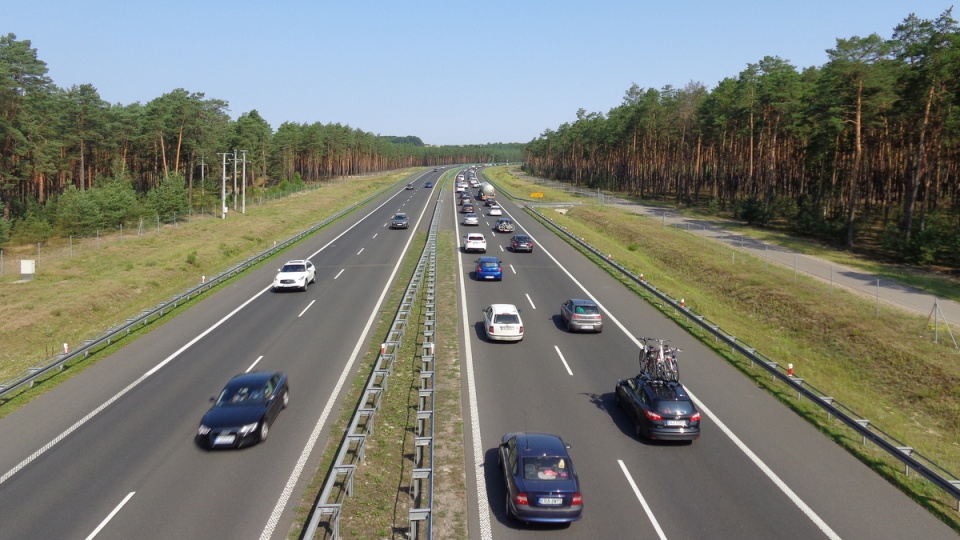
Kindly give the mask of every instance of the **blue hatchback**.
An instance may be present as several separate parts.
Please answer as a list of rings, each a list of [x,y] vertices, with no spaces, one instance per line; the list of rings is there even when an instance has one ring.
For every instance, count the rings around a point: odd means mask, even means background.
[[[481,257],[476,262],[476,280],[494,280],[498,281],[502,280],[502,262],[495,257]]]
[[[433,186],[433,182],[429,181],[426,181],[424,185],[425,188],[432,188]]]

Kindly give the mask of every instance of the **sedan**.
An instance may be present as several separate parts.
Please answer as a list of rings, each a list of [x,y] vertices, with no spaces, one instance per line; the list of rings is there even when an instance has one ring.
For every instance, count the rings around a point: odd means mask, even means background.
[[[503,215],[502,208],[498,205],[494,205],[489,208],[488,213],[489,216],[501,216]]]
[[[475,213],[475,209],[473,205],[468,203],[467,204],[463,204],[460,209],[460,213]]]
[[[479,226],[479,216],[475,213],[466,213],[463,218],[462,224],[466,226]]]
[[[534,245],[532,238],[525,234],[519,234],[513,236],[510,241],[510,249],[514,252],[532,252]]]
[[[475,275],[477,280],[493,280],[498,281],[502,280],[502,262],[495,257],[481,257],[476,262],[476,270]]]
[[[569,446],[558,436],[540,433],[520,432],[503,435],[499,448],[499,461],[506,485],[505,511],[507,516],[526,522],[557,523],[569,523],[582,518],[583,502],[578,477],[568,452]]]
[[[289,402],[289,392],[286,375],[280,372],[257,371],[238,375],[230,380],[223,389],[218,398],[210,398],[214,403],[201,420],[195,439],[198,445],[205,448],[238,448],[266,440],[271,426],[282,409],[286,408]]]
[[[308,260],[294,260],[286,262],[278,272],[273,284],[273,290],[296,289],[306,291],[310,283],[314,283],[316,278],[316,270],[314,265]]]
[[[522,321],[520,317],[519,310],[515,305],[507,304],[492,304],[483,310],[484,324],[485,333],[488,340],[497,341],[510,341],[517,342],[522,340],[524,329]]]
[[[431,181],[427,181],[424,183],[424,187],[427,188],[432,188],[433,186],[433,182]]]
[[[414,188],[414,184],[410,183],[408,183],[405,189],[408,190],[413,190]]]
[[[561,305],[561,316],[569,332],[582,331],[593,331],[599,334],[602,330],[602,315],[599,308],[596,303],[591,300],[581,299],[569,299]]]
[[[615,389],[616,401],[632,420],[636,436],[652,439],[692,441],[700,437],[700,425],[701,415],[681,384],[676,382],[655,381],[639,375],[632,378],[618,381]]]

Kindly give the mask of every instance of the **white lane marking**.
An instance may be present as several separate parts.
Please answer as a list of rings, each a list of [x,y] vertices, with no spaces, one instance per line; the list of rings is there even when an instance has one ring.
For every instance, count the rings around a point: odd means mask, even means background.
[[[316,301],[315,299],[314,299],[302,310],[298,316],[298,318],[302,317],[307,311]]]
[[[623,473],[647,515],[658,535],[661,540],[666,540],[666,537],[660,525],[628,470],[622,460],[617,460]]]
[[[517,273],[515,269],[512,264],[509,265],[511,270],[515,275]]]
[[[361,248],[360,251],[358,251],[356,255],[360,255],[365,248]]]
[[[710,418],[732,441],[790,500],[830,539],[839,540],[839,536],[798,496],[755,454],[696,397],[687,385],[684,385],[687,393],[704,415]],[[547,250],[541,244],[541,249],[581,290],[603,310],[607,313],[607,317],[611,320],[623,331],[626,336],[634,342],[638,349],[642,346],[638,338],[628,331],[624,325],[608,310]]]
[[[96,529],[87,536],[85,540],[91,540],[96,537],[99,533],[112,519],[132,497],[136,492],[130,492],[110,513],[99,525]]]
[[[362,348],[366,343],[367,336],[380,312],[381,307],[413,239],[413,235],[408,235],[408,239],[400,256],[377,301],[348,361],[338,379],[337,383],[324,408],[282,492],[260,536],[260,540],[269,540],[277,526],[284,509],[292,494],[313,449],[316,445],[326,421],[330,414]],[[428,205],[425,205],[417,221],[418,228]]]
[[[483,466],[484,460],[484,450],[481,439],[479,412],[476,383],[472,356],[470,318],[467,312],[467,304],[463,272],[457,272],[460,286],[461,317],[464,340],[464,356],[467,380],[468,400],[470,415],[470,427],[473,445],[473,453],[474,469],[480,526],[480,540],[492,540],[492,535],[489,505]],[[458,250],[458,267],[463,268],[463,253]],[[460,232],[455,213],[454,220],[456,233],[459,237]]]
[[[506,251],[502,245],[497,246],[501,249],[501,252],[505,252]]]
[[[253,370],[256,365],[262,360],[263,356],[264,355],[261,355],[249,366],[245,372],[246,373],[248,373]]]
[[[555,346],[555,349],[560,359],[567,371],[570,376],[573,376],[572,370],[570,368],[563,355],[558,346]]]
[[[374,234],[372,238],[373,239],[375,239],[378,235],[379,234]]]
[[[530,296],[528,296],[530,295],[525,293],[525,295],[532,308],[532,309],[536,309],[536,307],[533,302]]]
[[[345,268],[339,271],[333,279],[336,280],[345,270]]]

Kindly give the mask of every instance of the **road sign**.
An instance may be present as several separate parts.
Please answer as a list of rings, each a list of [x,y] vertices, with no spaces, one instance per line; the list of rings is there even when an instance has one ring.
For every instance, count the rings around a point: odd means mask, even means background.
[[[540,192],[531,192],[530,195],[531,198],[542,198],[544,197],[544,193]]]

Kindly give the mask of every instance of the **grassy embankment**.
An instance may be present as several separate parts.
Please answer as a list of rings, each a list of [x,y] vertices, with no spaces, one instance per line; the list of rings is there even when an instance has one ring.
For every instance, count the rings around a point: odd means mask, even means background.
[[[928,318],[883,306],[878,316],[876,303],[810,278],[800,277],[795,284],[792,270],[768,264],[744,253],[731,258],[731,248],[684,231],[662,226],[661,222],[609,207],[584,205],[570,208],[565,214],[546,210],[553,220],[637,273],[643,273],[649,281],[675,298],[686,298],[687,305],[739,339],[782,364],[794,363],[796,374],[951,471],[960,471],[960,378],[957,350],[933,343],[930,329],[921,337]],[[703,341],[831,437],[959,531],[956,502],[914,475],[905,478],[902,467],[834,420],[830,422],[822,412],[772,380],[759,368],[723,349],[719,349],[708,335]],[[547,203],[572,196],[544,189],[501,171],[493,172],[495,180],[514,193],[545,192]],[[700,334],[688,324],[681,322],[692,334]],[[673,317],[672,308],[663,312]]]

